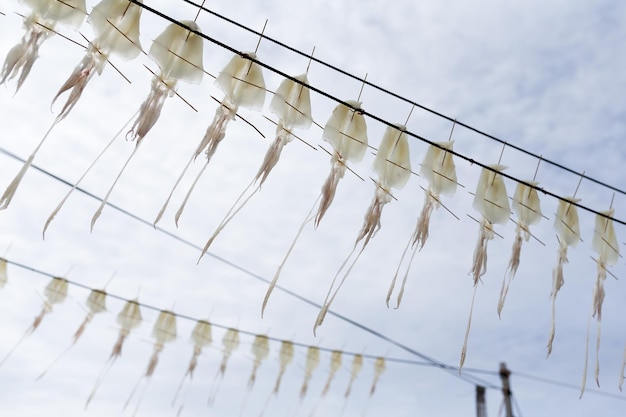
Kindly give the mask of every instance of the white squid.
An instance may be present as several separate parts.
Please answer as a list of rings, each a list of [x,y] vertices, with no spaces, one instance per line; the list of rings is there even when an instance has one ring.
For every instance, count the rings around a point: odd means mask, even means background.
[[[86,304],[89,311],[78,328],[75,332],[72,338],[72,342],[49,366],[38,376],[37,380],[43,378],[50,369],[76,344],[84,332],[88,324],[91,322],[95,315],[106,311],[106,298],[107,294],[104,290],[92,289],[86,301]]]
[[[36,316],[33,322],[13,347],[0,362],[0,368],[24,340],[38,328],[47,314],[52,313],[54,304],[58,304],[63,303],[67,297],[68,289],[68,282],[66,279],[58,277],[53,277],[46,287],[45,286],[43,305],[41,312]]]
[[[516,273],[519,266],[522,246],[523,242],[529,240],[531,235],[530,226],[540,222],[542,215],[539,197],[536,189],[534,188],[538,183],[534,181],[528,181],[528,185],[522,183],[518,183],[513,197],[512,208],[518,218],[516,229],[516,236],[513,244],[511,256],[502,284],[497,310],[500,317],[507,296],[510,284]]]
[[[453,141],[447,142],[437,142],[438,146],[430,145],[421,165],[420,174],[428,181],[429,186],[425,193],[424,205],[418,218],[415,230],[405,248],[387,294],[386,303],[388,307],[402,263],[410,246],[413,250],[403,278],[400,290],[397,296],[396,309],[400,306],[409,272],[416,252],[422,249],[429,235],[429,227],[431,214],[434,208],[438,208],[440,204],[440,195],[451,196],[456,192],[457,180],[455,165],[452,156],[448,151],[453,150]]]
[[[218,235],[233,218],[250,200],[260,189],[273,168],[277,163],[284,148],[293,138],[292,128],[308,129],[312,123],[310,95],[306,73],[295,77],[298,82],[290,79],[285,79],[276,91],[270,105],[270,110],[278,116],[279,120],[276,130],[276,138],[267,150],[262,163],[257,173],[251,182],[241,193],[206,243],[200,256],[202,258]],[[245,194],[256,184],[255,188],[244,198]]]
[[[31,13],[23,19],[26,32],[19,43],[9,51],[5,59],[0,76],[0,84],[17,77],[16,94],[28,76],[36,60],[39,56],[39,49],[45,40],[54,35],[57,23],[76,29],[81,25],[87,14],[84,0],[20,0],[31,9]]]
[[[138,300],[128,300],[116,317],[116,321],[120,327],[117,340],[105,365],[98,376],[92,390],[85,403],[85,408],[87,408],[112,366],[121,355],[124,342],[128,336],[132,331],[140,326],[143,321]]]
[[[206,158],[205,164],[201,169],[185,197],[175,216],[176,226],[192,192],[204,171],[208,166],[219,145],[224,138],[229,121],[234,120],[240,106],[252,110],[259,110],[264,104],[266,91],[265,84],[261,67],[251,60],[256,58],[256,53],[250,52],[233,56],[229,62],[219,74],[215,82],[218,87],[223,91],[224,97],[217,109],[213,120],[197,148],[175,183],[166,201],[154,221],[155,226],[163,215],[175,190],[193,161],[204,151]]]
[[[596,318],[597,322],[595,366],[595,381],[599,387],[599,353],[601,337],[601,329],[602,307],[605,296],[605,290],[604,286],[607,276],[607,267],[616,264],[620,258],[619,244],[616,236],[612,219],[610,219],[614,214],[614,208],[610,208],[609,210],[603,211],[596,215],[594,233],[592,241],[592,249],[598,253],[598,258],[595,260],[597,265],[597,275],[593,293],[593,300],[592,317]],[[585,361],[581,394],[584,392],[587,376],[588,355],[589,325],[587,331],[587,336]]]
[[[209,346],[212,342],[212,327],[209,321],[205,320],[198,320],[191,334],[191,340],[193,344],[193,353],[186,371],[178,387],[175,395],[172,401],[172,405],[174,405],[182,387],[188,376],[191,381],[193,378],[193,374],[198,362],[198,358],[205,347]],[[181,414],[184,404],[184,397],[180,406],[177,415]]]
[[[313,220],[312,213],[319,200],[319,204],[315,219],[315,227],[317,227],[333,201],[339,181],[344,176],[347,162],[361,162],[368,145],[367,128],[363,114],[359,112],[362,103],[355,101],[346,101],[351,107],[341,104],[336,106],[323,131],[323,139],[332,145],[334,151],[331,155],[331,170],[322,188],[321,195],[315,202],[311,210],[307,215],[277,270],[267,290],[263,301],[261,315],[263,316],[269,298],[279,278],[283,268],[306,224]]]
[[[302,402],[307,393],[309,384],[313,374],[319,365],[320,361],[320,352],[318,347],[314,346],[309,346],[307,350],[306,358],[305,363],[305,375],[303,383],[300,390],[300,398]]]
[[[374,197],[365,215],[363,226],[356,239],[354,247],[339,269],[334,277],[321,309],[315,321],[314,328],[314,335],[316,330],[323,322],[329,308],[349,274],[363,252],[370,240],[380,228],[380,222],[383,206],[392,200],[391,188],[401,189],[407,182],[411,175],[410,153],[405,125],[398,125],[394,127],[389,126],[386,130],[374,161],[373,168],[374,172],[378,174],[378,179],[375,183],[376,189]],[[346,271],[338,285],[334,288],[336,280],[356,250],[358,243],[364,240],[360,250],[350,266]]]
[[[567,255],[568,247],[575,246],[581,241],[579,221],[577,207],[572,204],[581,200],[573,197],[566,198],[560,200],[558,206],[554,222],[554,226],[559,244],[557,263],[552,274],[553,277],[551,295],[550,293],[552,303],[551,324],[547,346],[547,357],[551,354],[556,328],[556,299],[559,291],[564,283],[563,265],[568,262]]]
[[[138,399],[133,415],[137,413],[144,394],[158,363],[159,355],[162,351],[167,343],[173,342],[176,338],[177,334],[176,316],[172,311],[162,310],[159,314],[156,322],[153,328],[152,335],[155,341],[153,352],[148,364],[144,375],[139,379],[128,398],[123,408],[126,409],[143,379],[146,379],[146,384],[141,395]]]
[[[341,368],[342,362],[342,351],[338,350],[334,350],[331,354],[330,363],[330,371],[322,392],[322,396],[325,396],[330,388],[332,380],[336,374]]]
[[[225,333],[222,340],[223,350],[223,356],[217,373],[214,378],[209,397],[209,404],[213,403],[216,397],[220,387],[220,383],[223,378],[224,377],[229,359],[233,352],[239,348],[240,344],[240,339],[238,330],[234,328],[229,328]]]
[[[4,258],[0,258],[0,288],[2,288],[6,285],[8,281],[7,266],[7,262]]]
[[[471,324],[473,308],[478,283],[487,270],[487,254],[488,242],[494,238],[495,234],[493,227],[496,224],[504,224],[509,220],[510,208],[504,181],[499,173],[507,168],[499,164],[492,164],[482,169],[474,199],[473,206],[482,216],[477,244],[474,251],[472,268],[470,272],[473,278],[474,289],[464,342],[462,349],[459,369],[462,368],[466,357],[467,345]]]
[[[201,81],[203,74],[203,38],[197,34],[201,30],[194,21],[183,20],[182,24],[190,28],[190,30],[173,23],[167,26],[165,30],[154,40],[148,54],[159,66],[159,73],[153,76],[149,95],[139,108],[137,116],[125,139],[136,142],[136,146],[122,167],[107,193],[92,218],[91,223],[92,230],[117,182],[142,143],[144,138],[159,119],[165,99],[176,94],[177,81],[185,81],[196,85]],[[71,193],[80,183],[85,176],[117,137],[117,133],[63,199],[48,218],[44,231],[65,202]]]
[[[351,392],[352,386],[358,375],[362,369],[363,363],[363,355],[359,354],[356,354],[353,359],[351,366],[350,375],[350,379],[344,396],[347,400]]]
[[[374,363],[374,377],[371,388],[370,389],[370,398],[375,392],[377,384],[380,379],[381,375],[385,372],[386,368],[386,362],[384,357],[377,357]]]
[[[281,342],[281,347],[279,353],[279,364],[280,370],[273,390],[273,394],[277,394],[279,390],[282,378],[286,370],[286,369],[293,360],[294,356],[294,344],[290,341],[285,340]]]

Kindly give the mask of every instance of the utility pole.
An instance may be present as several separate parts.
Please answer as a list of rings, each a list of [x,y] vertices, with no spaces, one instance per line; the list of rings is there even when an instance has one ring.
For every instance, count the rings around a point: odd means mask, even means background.
[[[499,375],[500,375],[502,381],[502,385],[503,399],[505,407],[506,413],[506,417],[514,417],[512,409],[511,397],[512,393],[511,392],[509,379],[510,371],[506,367],[506,365],[503,361],[500,365]]]
[[[479,417],[487,417],[486,403],[485,398],[485,387],[476,385],[476,416]]]

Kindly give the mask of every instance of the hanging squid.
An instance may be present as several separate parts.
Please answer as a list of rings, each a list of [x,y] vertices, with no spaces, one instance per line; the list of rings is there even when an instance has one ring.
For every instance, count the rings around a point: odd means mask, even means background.
[[[172,311],[162,310],[159,314],[156,322],[153,328],[152,335],[155,341],[153,352],[148,364],[144,375],[139,379],[128,398],[123,408],[124,409],[127,407],[143,379],[147,380],[141,395],[139,397],[133,415],[137,413],[144,394],[158,363],[159,355],[164,348],[165,344],[169,343],[175,340],[177,335],[176,316]]]
[[[223,351],[223,357],[219,369],[215,376],[209,397],[209,404],[213,403],[216,397],[220,387],[220,383],[223,378],[224,377],[229,359],[233,352],[239,348],[240,342],[239,333],[237,329],[233,328],[228,328],[222,339]]]
[[[252,110],[257,110],[262,107],[265,99],[265,84],[261,68],[258,64],[251,60],[256,60],[256,54],[251,52],[233,56],[229,62],[219,74],[215,82],[218,87],[223,91],[224,97],[217,109],[213,120],[196,150],[178,178],[167,199],[154,221],[155,226],[163,215],[175,190],[193,161],[204,151],[206,158],[205,164],[201,169],[185,197],[175,216],[176,225],[192,192],[204,171],[208,166],[219,145],[224,138],[229,121],[234,120],[240,106]]]
[[[280,370],[273,390],[273,394],[277,394],[279,390],[282,378],[286,370],[286,369],[293,360],[294,356],[294,344],[290,341],[285,340],[281,342],[281,347],[279,353],[279,364]]]
[[[359,354],[354,356],[351,367],[350,375],[350,379],[344,396],[347,400],[351,392],[352,386],[357,377],[361,370],[363,365],[363,355]]]
[[[557,264],[553,270],[553,278],[551,294],[550,294],[552,303],[551,326],[547,346],[547,357],[551,354],[555,334],[556,312],[556,299],[559,291],[564,284],[563,265],[568,262],[567,255],[568,248],[571,246],[576,246],[581,239],[578,214],[576,206],[572,204],[581,200],[570,197],[559,201],[554,223],[554,226],[559,244]]]
[[[138,301],[136,299],[127,301],[120,312],[117,316],[116,321],[120,327],[117,340],[106,363],[97,378],[93,388],[85,403],[85,408],[87,408],[107,374],[115,362],[121,355],[124,342],[130,333],[141,325],[143,319],[141,313]]]
[[[320,352],[318,347],[314,346],[308,346],[305,364],[305,375],[303,383],[300,392],[300,399],[303,400],[308,390],[309,383],[312,377],[313,373],[319,365],[320,361]]]
[[[385,372],[386,368],[386,362],[384,357],[377,357],[374,363],[374,377],[370,391],[370,398],[375,392],[377,384],[380,379],[381,375]]]
[[[7,266],[7,262],[4,258],[0,258],[0,288],[2,288],[6,285],[8,281]]]
[[[494,238],[495,233],[493,228],[494,224],[504,224],[509,220],[510,212],[510,207],[503,177],[498,173],[504,170],[505,166],[498,164],[494,164],[482,169],[473,203],[473,207],[482,215],[477,243],[474,251],[472,268],[470,272],[473,278],[474,289],[460,362],[459,368],[462,368],[466,357],[467,345],[471,324],[473,308],[478,283],[487,270],[487,252],[488,242]]]
[[[375,183],[376,189],[374,197],[365,215],[363,226],[356,239],[354,247],[339,269],[334,277],[321,309],[314,324],[314,335],[316,330],[323,322],[327,312],[343,284],[366,247],[370,240],[380,228],[380,222],[383,206],[392,200],[391,188],[401,189],[410,178],[411,172],[409,146],[405,126],[397,124],[396,128],[389,126],[384,135],[373,164],[373,169],[379,178]],[[336,280],[356,250],[358,243],[364,240],[360,250],[350,266],[346,271],[338,285],[334,288]]]
[[[173,23],[169,25],[153,42],[148,54],[160,67],[159,73],[153,76],[149,95],[139,108],[138,114],[126,136],[127,140],[136,142],[135,147],[121,169],[91,220],[91,230],[99,217],[111,193],[130,161],[137,151],[144,138],[159,119],[165,99],[176,94],[177,81],[184,81],[195,84],[201,81],[203,74],[203,38],[196,33],[201,31],[195,21],[181,21],[188,29]],[[80,183],[84,177],[117,137],[117,133],[59,204],[48,218],[44,231],[71,193]]]
[[[89,311],[72,337],[72,342],[49,366],[38,376],[37,380],[43,378],[50,369],[76,344],[84,332],[87,326],[92,320],[95,315],[106,311],[106,298],[107,294],[104,290],[92,289],[86,301],[86,304]]]
[[[344,176],[347,161],[361,162],[368,145],[367,128],[363,114],[359,112],[362,103],[355,101],[346,101],[351,107],[340,104],[334,110],[323,131],[323,139],[332,145],[334,151],[331,155],[331,170],[322,188],[321,195],[315,202],[311,210],[307,215],[277,270],[263,300],[261,315],[263,316],[266,305],[273,290],[276,285],[285,264],[305,226],[313,219],[312,214],[319,200],[318,210],[315,216],[315,227],[317,227],[333,201],[339,181]]]
[[[9,51],[5,59],[0,76],[0,84],[17,77],[16,94],[28,76],[36,60],[39,56],[39,49],[45,40],[54,35],[57,23],[76,29],[81,25],[86,15],[85,0],[20,0],[31,9],[31,13],[23,19],[26,31],[20,42]]]
[[[322,396],[325,396],[330,388],[331,383],[337,371],[341,368],[342,360],[342,351],[338,350],[334,350],[331,354],[330,363],[330,371],[326,382],[322,392]]]
[[[596,214],[594,233],[592,243],[593,250],[599,254],[596,260],[597,268],[597,275],[593,293],[593,302],[592,317],[596,318],[597,322],[596,340],[595,381],[599,387],[599,353],[601,337],[601,329],[602,307],[605,295],[605,290],[604,286],[607,276],[607,267],[616,264],[620,257],[619,248],[619,244],[614,229],[613,220],[611,219],[614,214],[614,208]],[[587,341],[581,396],[584,391],[586,382],[588,357],[589,325],[587,331]]]
[[[624,355],[621,367],[619,381],[618,388],[619,386],[620,391],[622,391],[623,384],[626,377],[625,373],[626,371],[626,346],[624,349]]]
[[[33,322],[13,347],[0,362],[0,368],[12,354],[26,338],[28,336],[36,331],[47,314],[52,313],[54,304],[59,304],[64,302],[67,296],[68,290],[68,282],[66,279],[58,277],[53,277],[44,290],[44,302],[41,312],[35,318]]]
[[[264,360],[268,358],[269,354],[269,338],[265,335],[256,335],[252,347],[252,351],[254,359],[253,368],[250,375],[248,382],[248,389],[251,390],[256,380],[256,373],[259,367]]]
[[[194,347],[192,356],[187,369],[178,387],[172,403],[172,406],[175,402],[185,381],[189,376],[189,380],[193,379],[193,374],[198,362],[198,358],[204,348],[208,346],[212,343],[212,334],[210,321],[202,320],[198,320],[192,332],[191,339]],[[183,408],[184,398],[178,411],[179,415]]]
[[[310,97],[307,77],[306,73],[295,77],[298,82],[290,79],[285,79],[275,93],[270,105],[271,111],[277,115],[279,119],[276,131],[276,138],[267,151],[261,166],[251,182],[238,197],[205,245],[201,254],[200,259],[205,254],[215,239],[223,229],[244,206],[249,202],[253,195],[260,191],[263,184],[273,168],[277,163],[284,147],[293,139],[292,128],[308,129],[312,123]],[[244,198],[245,194],[256,184],[255,188]]]
[[[429,227],[431,214],[434,209],[439,207],[441,195],[450,196],[454,195],[457,185],[456,169],[452,155],[448,152],[453,150],[453,141],[439,142],[434,145],[430,145],[421,165],[420,174],[428,181],[429,186],[425,193],[424,205],[418,218],[415,230],[405,248],[387,294],[386,301],[387,308],[391,298],[401,266],[409,247],[413,249],[397,298],[396,309],[400,306],[411,265],[417,251],[422,249],[429,235]]]
[[[518,218],[516,229],[516,236],[513,244],[511,256],[501,288],[497,311],[499,316],[503,308],[509,288],[510,284],[516,273],[519,266],[522,246],[523,242],[529,240],[531,235],[530,226],[540,222],[542,215],[538,194],[535,188],[538,183],[534,181],[530,181],[526,184],[522,183],[518,183],[513,197],[512,208]]]

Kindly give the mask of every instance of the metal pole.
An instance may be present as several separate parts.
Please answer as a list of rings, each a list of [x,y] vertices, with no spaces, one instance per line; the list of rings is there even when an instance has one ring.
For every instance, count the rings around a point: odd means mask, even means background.
[[[479,417],[487,417],[486,403],[485,398],[485,387],[476,385],[476,416]]]
[[[511,392],[509,380],[510,372],[506,367],[506,365],[503,361],[500,365],[499,373],[502,381],[502,386],[503,398],[505,406],[506,412],[506,417],[514,417],[513,415],[511,399]]]

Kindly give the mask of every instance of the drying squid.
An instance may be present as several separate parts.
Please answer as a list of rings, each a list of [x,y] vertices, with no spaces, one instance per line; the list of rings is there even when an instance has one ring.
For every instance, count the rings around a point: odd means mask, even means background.
[[[161,70],[152,77],[150,94],[139,108],[137,116],[125,138],[136,143],[132,152],[122,167],[92,218],[91,225],[92,230],[117,182],[142,143],[145,137],[158,120],[166,98],[175,95],[178,81],[185,81],[196,85],[201,81],[203,74],[203,38],[196,33],[201,31],[194,21],[181,21],[188,29],[172,23],[154,40],[148,54],[158,65]],[[63,199],[48,218],[44,230],[60,209],[71,193],[75,189],[101,156],[111,145],[118,135],[116,134]]]
[[[382,374],[385,372],[386,368],[386,362],[384,357],[377,357],[374,363],[374,377],[370,391],[370,397],[375,393],[376,387],[379,380]]]
[[[362,103],[355,101],[346,101],[351,107],[341,104],[336,106],[323,131],[323,139],[331,144],[333,151],[331,155],[331,170],[322,188],[321,195],[315,202],[312,209],[307,215],[277,270],[263,300],[261,315],[263,316],[266,305],[273,290],[276,285],[283,268],[305,226],[313,219],[312,214],[319,200],[318,210],[315,216],[315,227],[317,227],[333,201],[339,181],[344,176],[347,162],[361,162],[368,145],[367,128],[363,114],[359,112]]]
[[[581,200],[571,197],[559,201],[554,223],[554,226],[559,244],[557,263],[552,273],[553,277],[551,295],[550,293],[552,303],[551,326],[547,346],[547,357],[551,354],[555,334],[556,312],[556,299],[559,291],[564,284],[563,265],[568,262],[567,255],[568,248],[571,246],[576,246],[581,239],[578,214],[576,206],[572,204]]]
[[[256,380],[256,373],[259,367],[264,360],[268,358],[269,354],[269,338],[265,335],[256,335],[252,347],[252,351],[254,359],[253,368],[248,381],[248,389],[252,388]]]
[[[245,205],[249,202],[253,195],[260,191],[263,184],[273,168],[277,163],[284,148],[293,138],[292,129],[296,128],[307,129],[312,123],[310,97],[306,73],[295,77],[298,82],[288,79],[283,81],[275,93],[270,105],[271,111],[277,115],[279,119],[276,130],[276,138],[267,151],[263,161],[257,173],[251,182],[243,191],[236,200],[205,245],[200,256],[202,258],[212,243],[222,230]],[[245,194],[256,184],[255,188],[244,199]]]
[[[105,365],[97,378],[93,388],[85,404],[86,409],[93,398],[93,397],[114,363],[121,356],[123,344],[128,336],[132,331],[140,326],[143,321],[138,301],[136,299],[127,301],[117,316],[116,321],[120,327],[117,340]]]
[[[2,288],[6,285],[8,281],[7,266],[7,261],[4,259],[0,258],[0,288]]]
[[[280,368],[278,376],[273,390],[273,394],[277,394],[279,390],[282,378],[286,370],[286,369],[293,360],[294,356],[294,344],[290,341],[285,340],[281,342],[281,347],[279,353],[279,364]]]
[[[219,145],[226,135],[226,129],[230,121],[234,120],[240,106],[252,110],[257,110],[262,107],[265,99],[265,84],[261,68],[258,64],[252,61],[256,59],[256,53],[250,52],[233,56],[229,62],[219,74],[215,82],[218,87],[223,91],[224,97],[217,109],[213,120],[191,158],[178,178],[162,208],[155,219],[154,224],[158,223],[164,213],[175,190],[193,161],[203,152],[207,158],[204,164],[186,195],[175,216],[176,225],[191,194],[202,174],[209,164]]]
[[[159,314],[156,322],[153,328],[152,335],[155,341],[153,352],[148,364],[144,375],[139,379],[128,398],[124,406],[124,410],[128,406],[142,380],[145,379],[146,383],[142,393],[138,399],[133,415],[136,414],[140,405],[145,392],[158,363],[159,355],[164,348],[165,344],[170,343],[175,340],[177,335],[176,316],[172,311],[162,310]]]
[[[604,286],[607,276],[607,267],[616,264],[620,257],[619,248],[619,244],[614,229],[613,221],[611,218],[614,214],[614,208],[596,214],[594,233],[592,241],[592,249],[599,254],[596,260],[597,268],[597,275],[593,293],[593,302],[592,317],[596,318],[597,322],[595,369],[595,381],[599,387],[599,353],[601,337],[601,329],[602,307],[605,295],[605,290]],[[587,344],[581,394],[584,392],[586,380],[588,356],[589,325],[587,331]]]
[[[240,342],[239,333],[237,329],[233,328],[228,328],[222,339],[223,351],[223,356],[217,373],[214,379],[209,398],[209,404],[213,403],[219,389],[221,380],[223,379],[229,359],[233,352],[239,348]]]
[[[394,127],[389,126],[384,135],[373,164],[374,172],[378,174],[378,179],[375,183],[376,189],[374,197],[365,215],[364,223],[355,242],[354,247],[337,272],[332,282],[321,309],[314,324],[314,334],[323,321],[329,308],[349,274],[363,252],[370,240],[380,228],[380,222],[383,206],[392,200],[391,188],[401,189],[410,178],[411,173],[410,154],[405,125],[398,125]],[[336,280],[357,248],[357,244],[363,240],[360,250],[350,266],[346,271],[338,285],[334,288]]]
[[[461,370],[465,360],[468,340],[471,324],[473,307],[478,283],[487,270],[487,252],[488,242],[495,237],[494,224],[504,224],[509,220],[510,212],[510,207],[503,177],[498,173],[504,170],[505,166],[498,164],[494,164],[482,169],[474,199],[473,206],[482,216],[477,244],[474,251],[472,268],[470,272],[472,276],[474,289],[465,337],[459,366]]]
[[[519,266],[522,246],[523,242],[529,240],[531,235],[530,226],[540,222],[542,215],[538,194],[535,188],[538,183],[530,180],[527,184],[522,183],[518,183],[513,197],[512,208],[516,214],[518,219],[516,229],[516,234],[512,249],[511,257],[502,284],[497,311],[499,316],[504,305],[511,281],[514,277]]]
[[[440,207],[440,195],[451,196],[455,193],[457,185],[456,169],[452,155],[448,152],[453,150],[453,141],[439,142],[434,145],[430,145],[422,162],[420,173],[428,182],[429,186],[425,193],[424,205],[418,219],[414,232],[405,248],[387,294],[386,303],[388,307],[402,263],[410,246],[413,250],[403,278],[400,290],[397,296],[396,309],[400,306],[411,265],[417,251],[422,249],[429,235],[429,227],[431,214],[434,209]]]
[[[28,76],[36,60],[39,56],[39,49],[46,39],[54,35],[57,23],[76,29],[81,25],[86,15],[85,0],[22,0],[31,10],[30,14],[24,18],[24,25],[26,32],[19,43],[9,51],[5,59],[0,76],[0,84],[17,77],[16,94]]]
[[[39,327],[45,316],[53,311],[53,306],[64,302],[67,296],[68,290],[68,282],[66,279],[58,277],[53,277],[44,290],[44,297],[42,310],[35,318],[33,322],[14,346],[0,362],[1,367],[23,341]]]
[[[172,403],[173,406],[183,385],[188,376],[190,380],[191,380],[198,361],[198,358],[204,348],[208,346],[212,343],[212,334],[210,321],[202,320],[198,320],[192,332],[191,339],[194,347],[192,356],[187,369],[178,387]],[[182,411],[183,405],[182,403],[177,414]]]
[[[87,326],[92,320],[95,315],[106,311],[106,298],[107,294],[104,290],[92,289],[86,301],[86,304],[89,311],[72,337],[72,343],[41,373],[37,379],[43,378],[48,371],[76,344],[84,332]]]
[[[361,370],[363,365],[363,355],[359,354],[356,354],[353,359],[351,367],[350,375],[350,379],[344,396],[347,400],[351,392],[352,386],[357,377]]]
[[[314,346],[308,346],[305,364],[305,375],[303,383],[300,391],[300,395],[301,401],[305,397],[308,390],[308,386],[314,372],[319,365],[320,361],[320,352],[318,347]]]
[[[342,360],[342,351],[335,350],[331,352],[330,365],[330,371],[326,382],[322,392],[322,396],[325,396],[330,388],[331,383],[337,371],[341,368]]]

